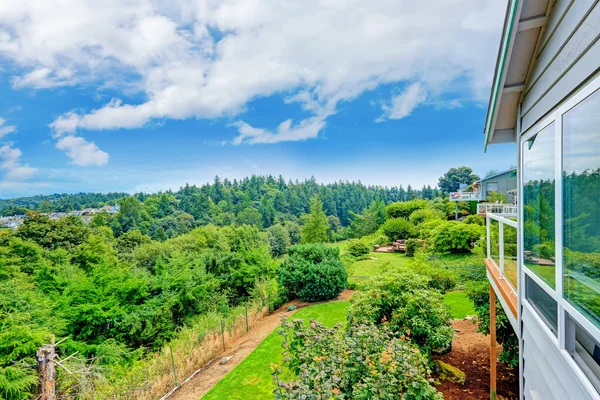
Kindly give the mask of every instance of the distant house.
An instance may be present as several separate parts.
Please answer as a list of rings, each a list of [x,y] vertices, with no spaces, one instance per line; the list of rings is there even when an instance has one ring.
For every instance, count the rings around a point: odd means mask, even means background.
[[[514,194],[517,187],[517,168],[511,168],[511,169],[491,175],[473,183],[473,191],[479,193],[480,201],[484,201],[493,195],[493,193],[499,193],[505,196],[511,204],[517,202]]]

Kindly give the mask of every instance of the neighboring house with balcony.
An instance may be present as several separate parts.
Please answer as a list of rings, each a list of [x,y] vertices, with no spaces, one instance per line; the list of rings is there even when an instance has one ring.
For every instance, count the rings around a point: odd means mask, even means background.
[[[476,201],[480,203],[477,206],[477,213],[483,215],[490,212],[494,212],[500,214],[509,214],[516,213],[517,168],[511,168],[511,169],[490,175],[473,183],[470,190],[460,189],[459,191],[450,193],[450,201]],[[490,201],[494,197],[503,198],[501,200]]]
[[[516,143],[518,159],[517,212],[501,215],[487,211],[487,272],[490,283],[491,344],[495,344],[495,297],[499,300],[519,338],[520,362],[519,368],[520,398],[533,400],[600,399],[600,2],[591,0],[509,0],[485,125],[485,147],[502,143]],[[491,348],[491,398],[495,398],[495,345]]]

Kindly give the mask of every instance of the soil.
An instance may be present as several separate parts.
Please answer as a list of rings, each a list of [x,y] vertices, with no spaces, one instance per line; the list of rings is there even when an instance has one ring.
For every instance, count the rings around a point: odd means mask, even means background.
[[[490,363],[489,350],[490,341],[489,337],[477,332],[477,325],[470,320],[454,320],[452,324],[455,330],[455,338],[452,345],[452,352],[435,358],[461,369],[466,374],[467,382],[464,386],[459,384],[445,381],[438,386],[438,390],[442,392],[445,400],[486,399],[490,399],[490,382],[489,367]],[[518,398],[518,369],[509,369],[503,364],[497,363],[497,389],[498,399],[512,400]],[[498,344],[497,355],[501,353],[502,349]]]
[[[167,399],[171,400],[196,400],[200,398],[205,394],[226,375],[245,359],[272,331],[278,327],[282,316],[289,316],[295,313],[298,309],[319,303],[309,303],[295,300],[285,304],[275,311],[258,322],[249,330],[247,334],[230,344],[230,349],[222,353],[215,360],[194,376],[191,380],[184,384]],[[355,291],[349,290],[345,290],[338,296],[336,300],[348,300]],[[219,362],[222,357],[233,357],[226,363],[221,365]],[[288,312],[287,308],[292,305],[296,306],[296,309]]]

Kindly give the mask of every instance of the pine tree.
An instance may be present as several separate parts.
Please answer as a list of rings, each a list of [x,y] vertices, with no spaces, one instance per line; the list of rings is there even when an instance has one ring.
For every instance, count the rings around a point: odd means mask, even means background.
[[[327,217],[323,209],[323,204],[318,196],[314,196],[310,202],[310,213],[306,224],[302,228],[301,234],[303,243],[322,243],[327,241],[328,237],[328,232],[329,226]]]

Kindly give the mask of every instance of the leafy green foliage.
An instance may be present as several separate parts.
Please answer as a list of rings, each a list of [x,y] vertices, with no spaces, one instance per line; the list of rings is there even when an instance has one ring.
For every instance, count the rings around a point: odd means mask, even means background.
[[[385,208],[388,218],[403,218],[408,220],[411,214],[416,211],[427,207],[427,201],[423,200],[413,200],[409,201],[392,203]]]
[[[50,220],[48,216],[37,213],[30,213],[29,216],[19,228],[16,235],[22,238],[32,241],[45,248],[50,249],[65,248],[69,249],[80,244],[85,241],[89,233],[81,219],[74,216],[68,216],[59,220]]]
[[[406,241],[406,251],[405,253],[407,257],[413,257],[418,249],[422,247],[423,246],[423,242],[419,239],[411,238]]]
[[[436,220],[446,220],[446,214],[442,211],[436,209],[428,208],[426,209],[420,209],[415,211],[410,214],[409,220],[415,225],[417,225],[427,221]]]
[[[348,253],[354,257],[360,257],[368,254],[371,252],[371,248],[368,244],[361,240],[351,240],[348,245],[347,250]]]
[[[429,287],[430,279],[425,276],[409,271],[402,270],[372,278],[364,288],[353,296],[348,315],[348,322],[365,320],[377,324],[387,324],[398,336],[403,335],[412,339],[426,354],[447,348],[453,339],[453,330],[449,322],[450,316],[448,307],[444,302],[440,292]]]
[[[306,224],[301,228],[302,243],[323,243],[328,241],[329,222],[325,213],[323,210],[323,202],[316,196],[310,200],[310,213],[308,216]]]
[[[347,332],[343,331],[339,325],[329,329],[312,319],[308,327],[300,320],[291,321],[283,321],[281,333],[284,337],[284,357],[295,378],[291,383],[280,380],[281,369],[274,370],[275,392],[275,399],[321,398],[334,399],[369,399],[442,400],[442,395],[431,385],[427,360],[409,340],[397,337],[388,327],[377,327],[372,324],[350,324]]]
[[[351,212],[352,217],[350,225],[350,232],[353,237],[358,237],[358,238],[375,233],[378,229],[386,220],[386,213],[385,204],[379,199],[377,199],[365,210],[363,214],[359,214]]]
[[[483,226],[485,226],[485,220],[482,216],[478,215],[468,215],[463,221],[463,223],[468,224],[473,224]]]
[[[290,245],[290,235],[287,229],[280,225],[274,225],[267,229],[267,234],[272,257],[277,257],[282,256]]]
[[[484,236],[484,231],[482,226],[471,224],[466,224],[456,221],[447,221],[440,225],[432,231],[431,243],[433,251],[440,253],[463,253],[471,251],[475,243]]]
[[[466,166],[462,166],[457,168],[452,168],[441,177],[439,179],[438,185],[441,191],[445,193],[455,192],[460,188],[460,184],[470,185],[474,182],[480,179],[478,175],[474,174],[472,169]]]
[[[393,218],[388,220],[382,225],[382,230],[387,237],[392,241],[403,239],[407,239],[414,235],[414,227],[408,220],[401,218]]]
[[[302,301],[320,301],[333,299],[343,290],[347,287],[347,271],[339,257],[339,249],[321,244],[309,244],[289,247],[288,257],[279,268],[278,281],[279,285],[284,288],[288,297],[293,298],[299,297]]]

